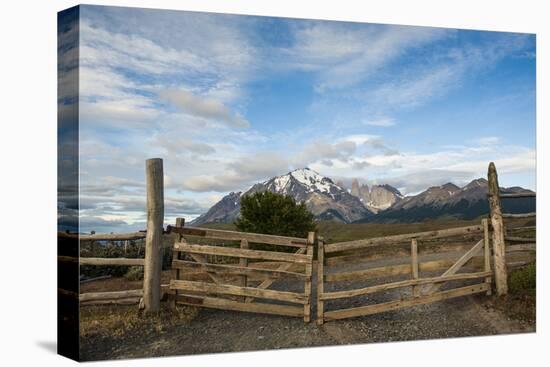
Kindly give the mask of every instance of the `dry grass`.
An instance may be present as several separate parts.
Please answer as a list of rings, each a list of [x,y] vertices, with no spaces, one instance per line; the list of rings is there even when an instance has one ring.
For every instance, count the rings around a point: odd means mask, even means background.
[[[80,337],[87,338],[100,336],[117,337],[123,336],[128,333],[138,331],[144,335],[151,333],[160,333],[166,330],[167,328],[184,324],[194,319],[198,314],[198,308],[189,306],[178,306],[174,309],[169,308],[168,303],[161,303],[161,312],[157,315],[146,315],[138,309],[138,305],[120,306],[91,306],[81,307],[80,312]]]

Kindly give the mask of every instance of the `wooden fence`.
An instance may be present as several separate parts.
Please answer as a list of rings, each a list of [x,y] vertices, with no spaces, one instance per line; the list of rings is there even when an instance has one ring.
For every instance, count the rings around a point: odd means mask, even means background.
[[[144,266],[144,280],[143,289],[78,294],[65,289],[59,289],[60,294],[78,297],[81,305],[104,304],[130,304],[140,302],[147,312],[158,312],[162,295],[169,295],[173,306],[178,303],[213,308],[301,317],[308,323],[311,317],[313,262],[314,245],[318,246],[317,277],[317,300],[318,322],[372,314],[477,293],[491,293],[492,279],[498,296],[507,293],[507,268],[527,265],[535,259],[536,243],[534,238],[520,236],[526,231],[532,231],[535,226],[507,227],[505,221],[535,217],[535,213],[519,214],[502,213],[501,199],[535,197],[535,193],[500,193],[496,169],[492,162],[488,169],[490,216],[478,225],[325,244],[324,239],[310,232],[307,238],[299,238],[200,228],[185,227],[183,218],[178,218],[175,226],[168,226],[166,232],[176,234],[176,241],[173,247],[172,278],[169,284],[160,285],[164,203],[162,176],[162,159],[153,159],[146,162],[148,219],[146,231],[129,233],[89,235],[58,233],[58,237],[77,238],[81,241],[114,241],[145,240],[145,258],[109,258],[58,256],[58,261],[98,266]],[[408,287],[412,288],[409,298],[351,308],[325,310],[325,303]],[[404,280],[392,281],[360,288],[327,291],[328,286],[338,282],[386,279],[398,276],[407,276]],[[278,280],[298,280],[304,290],[296,291],[268,289]],[[439,291],[443,285],[451,282],[481,280],[482,282],[456,288]],[[424,259],[418,255],[440,254],[446,252],[464,252],[456,259],[447,257]],[[444,238],[471,237],[473,244],[438,242]],[[383,258],[392,259],[392,266],[370,266],[369,261]],[[444,270],[440,275],[421,276],[421,273],[431,273]],[[382,256],[376,250],[381,248],[391,250]],[[406,263],[394,263],[399,258],[408,258]],[[358,271],[350,266],[368,265]],[[341,267],[348,268],[343,271],[334,271]],[[209,243],[198,243],[207,238]],[[409,248],[403,252],[403,243]],[[227,241],[235,243],[227,247]]]
[[[490,242],[490,228],[488,219],[483,219],[480,225],[398,235],[335,243],[325,245],[322,237],[318,241],[317,298],[317,321],[320,325],[327,321],[362,316],[479,293],[491,294],[491,283],[493,275]],[[335,309],[327,311],[325,302],[353,298],[405,287],[411,287],[411,293],[404,298],[356,307]],[[509,266],[522,266],[533,260],[531,255],[523,252],[535,250],[529,245],[523,245],[509,248],[505,251],[510,254],[506,260]],[[446,252],[456,253],[465,248],[462,239],[456,243],[436,244],[432,241],[455,236],[482,237],[458,257],[444,256]],[[371,282],[375,280],[384,282],[361,288],[346,289],[347,284],[334,291],[326,291],[327,286],[337,287],[340,282]],[[441,287],[448,282],[481,280],[481,282],[440,291]],[[436,254],[439,258],[422,261],[419,257],[419,249],[424,243],[428,246],[422,253],[427,257]],[[372,261],[388,260],[393,265],[379,266],[370,266]],[[403,247],[403,243],[410,243],[409,254],[399,254],[398,247]],[[397,251],[381,255],[375,251],[381,247],[388,249],[393,247]],[[439,276],[421,276],[420,273],[431,273],[443,270]],[[409,279],[389,280],[386,279],[405,275]],[[394,263],[407,257],[407,262]],[[458,272],[465,268],[468,272]],[[364,265],[355,271],[358,265]]]
[[[490,218],[492,229],[493,251],[494,257],[495,283],[497,295],[504,295],[508,293],[506,247],[506,242],[511,242],[516,241],[525,243],[525,246],[530,245],[536,246],[532,239],[524,238],[511,238],[506,236],[506,228],[504,222],[504,218],[535,218],[537,213],[517,214],[506,214],[502,212],[501,198],[509,199],[529,197],[536,197],[536,193],[501,193],[495,164],[491,162],[488,168],[488,197],[490,209]]]
[[[308,238],[299,238],[200,228],[186,228],[182,219],[178,219],[176,227],[169,226],[168,231],[177,233],[177,238],[174,247],[173,276],[169,286],[173,304],[184,304],[219,309],[271,314],[298,317],[303,317],[304,322],[309,322],[311,317],[312,269],[315,236],[315,232],[310,232]],[[303,285],[303,291],[293,291],[268,289],[276,280],[293,279]],[[236,241],[238,247],[219,246],[213,243],[207,244],[195,244],[187,242],[197,238],[215,240]],[[267,250],[250,249],[258,244],[271,245]],[[294,252],[280,252],[276,248],[294,249]]]
[[[143,289],[137,289],[131,290],[104,292],[96,292],[82,293],[78,295],[81,306],[82,305],[113,304],[137,304],[143,296]],[[78,257],[59,256],[58,261],[75,262],[80,265],[107,266],[144,266],[144,259],[138,258],[118,258]],[[57,237],[77,238],[81,241],[119,241],[143,239],[147,236],[145,232],[106,234],[95,234],[87,235],[69,234],[60,232]]]

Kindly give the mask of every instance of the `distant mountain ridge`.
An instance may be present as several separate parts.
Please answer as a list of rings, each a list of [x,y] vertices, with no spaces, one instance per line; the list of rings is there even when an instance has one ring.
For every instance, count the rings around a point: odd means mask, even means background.
[[[395,188],[386,184],[369,186],[365,184],[361,185],[355,178],[349,191],[340,180],[337,184],[330,178],[322,175],[308,168],[301,168],[254,185],[245,192],[232,192],[225,196],[205,213],[189,223],[196,226],[208,223],[228,223],[237,219],[240,213],[240,200],[242,196],[265,191],[292,196],[298,202],[303,201],[308,209],[313,213],[316,220],[332,220],[346,223],[387,222],[412,222],[443,217],[462,219],[473,219],[488,212],[487,194],[488,190],[487,180],[483,178],[475,179],[462,188],[450,182],[440,186],[434,186],[416,195],[404,196]],[[523,198],[502,202],[506,212],[519,213],[535,211],[535,198]],[[501,192],[533,192],[519,187],[501,188]]]
[[[212,207],[209,211],[192,221],[190,225],[199,225],[207,223],[231,222],[237,218],[240,212],[240,200],[242,196],[265,191],[292,196],[298,202],[304,201],[306,206],[314,215],[316,220],[333,220],[348,223],[373,216],[373,212],[363,205],[359,198],[352,195],[342,187],[334,183],[330,178],[323,176],[308,168],[303,168],[292,171],[284,175],[274,177],[264,182],[255,184],[246,192],[230,193]]]

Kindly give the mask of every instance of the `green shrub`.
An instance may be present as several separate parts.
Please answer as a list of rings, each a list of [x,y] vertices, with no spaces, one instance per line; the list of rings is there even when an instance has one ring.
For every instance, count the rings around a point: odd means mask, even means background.
[[[125,274],[124,276],[127,280],[132,281],[143,280],[144,274],[144,267],[142,266],[131,266]]]
[[[524,268],[515,271],[510,274],[509,279],[509,283],[510,291],[513,293],[528,291],[534,291],[536,288],[536,265],[537,264],[533,263]]]

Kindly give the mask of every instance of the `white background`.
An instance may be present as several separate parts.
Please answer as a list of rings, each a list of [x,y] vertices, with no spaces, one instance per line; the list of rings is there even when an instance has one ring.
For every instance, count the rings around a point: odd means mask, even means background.
[[[1,223],[0,258],[0,364],[5,366],[20,365],[68,365],[74,363],[55,354],[56,328],[56,36],[56,12],[77,4],[71,1],[23,1],[2,2],[0,16],[1,101],[0,106],[0,183],[1,187],[0,214]],[[537,334],[470,338],[290,350],[286,351],[239,353],[139,360],[116,362],[116,366],[165,366],[198,365],[202,366],[295,365],[390,365],[401,364],[431,366],[497,365],[512,366],[547,364],[550,359],[545,351],[550,344],[549,316],[542,311],[549,308],[548,271],[544,268],[550,261],[544,248],[548,233],[547,191],[544,184],[548,182],[547,149],[543,149],[544,135],[548,136],[548,128],[544,126],[549,114],[550,19],[544,1],[430,1],[424,0],[404,1],[360,1],[334,0],[329,2],[283,1],[206,0],[200,1],[129,0],[125,1],[94,1],[95,4],[134,6],[339,20],[537,33],[537,130],[538,268]]]

